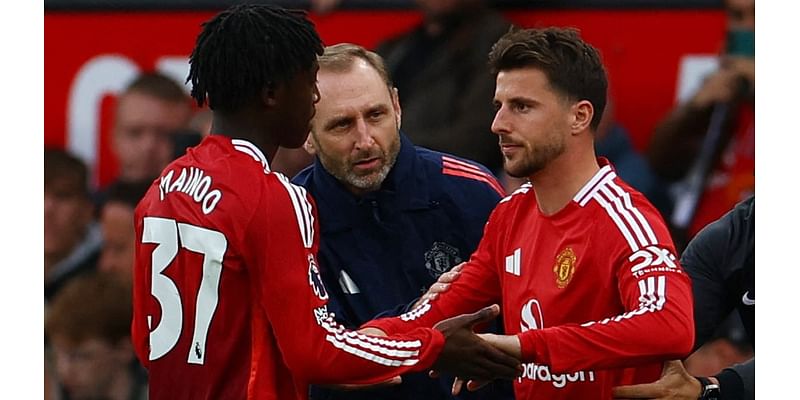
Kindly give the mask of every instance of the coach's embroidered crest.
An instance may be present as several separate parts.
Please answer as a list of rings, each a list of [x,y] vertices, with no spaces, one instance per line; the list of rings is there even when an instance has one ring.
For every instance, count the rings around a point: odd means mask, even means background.
[[[567,247],[558,254],[556,258],[556,262],[553,271],[555,275],[558,288],[563,289],[569,284],[573,276],[575,269],[575,264],[577,259],[575,254],[571,248]]]
[[[437,279],[441,275],[449,270],[456,265],[462,262],[458,249],[451,245],[443,242],[434,242],[432,248],[427,251],[424,255],[425,261],[425,266],[431,275],[433,277]]]
[[[308,269],[308,274],[309,284],[312,288],[316,296],[322,300],[326,300],[328,296],[314,258],[313,254],[309,254],[308,257],[309,266]]]

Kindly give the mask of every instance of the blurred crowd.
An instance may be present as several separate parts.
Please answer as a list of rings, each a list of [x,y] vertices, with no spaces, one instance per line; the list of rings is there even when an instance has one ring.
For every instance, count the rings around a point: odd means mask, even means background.
[[[209,111],[195,108],[180,83],[153,71],[138,76],[118,97],[113,128],[113,152],[120,168],[116,180],[100,189],[89,185],[91,173],[81,159],[58,148],[44,148],[45,399],[146,399],[146,374],[137,362],[130,343],[131,295],[134,241],[133,215],[135,206],[166,165],[212,132]],[[675,105],[653,132],[648,146],[642,153],[634,147],[626,129],[614,117],[614,98],[610,99],[597,134],[597,154],[610,160],[621,177],[646,195],[670,225],[678,247],[685,245],[700,229],[755,192],[754,89],[755,85],[754,0],[726,0],[728,36],[719,56],[718,69],[704,78],[701,87],[688,99]],[[374,50],[384,57],[402,99],[402,130],[415,144],[474,160],[490,168],[511,193],[523,182],[504,175],[496,136],[492,134],[494,80],[488,71],[486,57],[493,44],[512,24],[480,0],[416,1],[425,18],[419,26],[381,44]],[[732,317],[710,342],[687,360],[686,367],[693,375],[711,375],[730,364],[752,358],[753,347],[743,339],[741,323]],[[280,149],[271,169],[292,177],[313,162],[313,156],[302,149]],[[337,1],[313,1],[318,13],[335,9]],[[675,80],[672,75],[652,79]]]

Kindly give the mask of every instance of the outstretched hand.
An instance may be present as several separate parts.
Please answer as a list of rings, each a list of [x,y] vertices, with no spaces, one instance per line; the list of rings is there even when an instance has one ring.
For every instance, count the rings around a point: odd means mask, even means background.
[[[429,301],[437,297],[441,293],[446,292],[451,283],[456,280],[460,273],[462,268],[465,263],[462,262],[440,276],[434,284],[430,286],[427,292],[416,301],[412,308],[416,308],[422,303],[427,300]]]
[[[633,385],[614,387],[612,396],[616,399],[645,399],[668,400],[695,400],[699,397],[701,390],[700,382],[686,371],[680,360],[674,360],[665,362],[661,377],[658,381],[652,383]]]
[[[514,379],[522,373],[522,367],[519,360],[497,349],[482,339],[473,332],[474,325],[491,321],[499,315],[499,306],[495,304],[484,308],[475,313],[461,315],[444,320],[436,324],[433,328],[442,332],[445,338],[445,345],[437,361],[433,366],[434,370],[448,372],[464,380],[489,381],[496,379]]]

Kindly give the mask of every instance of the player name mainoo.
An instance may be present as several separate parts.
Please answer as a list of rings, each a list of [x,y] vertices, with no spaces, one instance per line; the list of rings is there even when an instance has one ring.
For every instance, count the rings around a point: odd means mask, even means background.
[[[163,201],[166,195],[176,192],[184,193],[191,197],[195,202],[201,205],[203,213],[207,215],[213,211],[223,195],[219,189],[212,189],[212,178],[201,169],[193,167],[188,168],[181,168],[179,176],[173,181],[175,170],[171,170],[160,178],[159,190],[160,192],[160,200]]]

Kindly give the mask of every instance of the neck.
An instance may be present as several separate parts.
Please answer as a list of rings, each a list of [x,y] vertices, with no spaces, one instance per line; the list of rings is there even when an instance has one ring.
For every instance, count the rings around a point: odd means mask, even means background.
[[[274,132],[270,132],[268,128],[262,124],[255,118],[248,118],[245,111],[235,114],[227,114],[214,111],[211,129],[212,134],[216,134],[228,137],[247,140],[259,147],[271,163],[278,148],[277,141],[273,138]]]
[[[570,153],[566,152],[549,163],[545,168],[533,175],[531,179],[539,208],[544,215],[553,215],[565,207],[572,200],[575,195],[600,169],[592,147],[583,146],[586,150]]]

